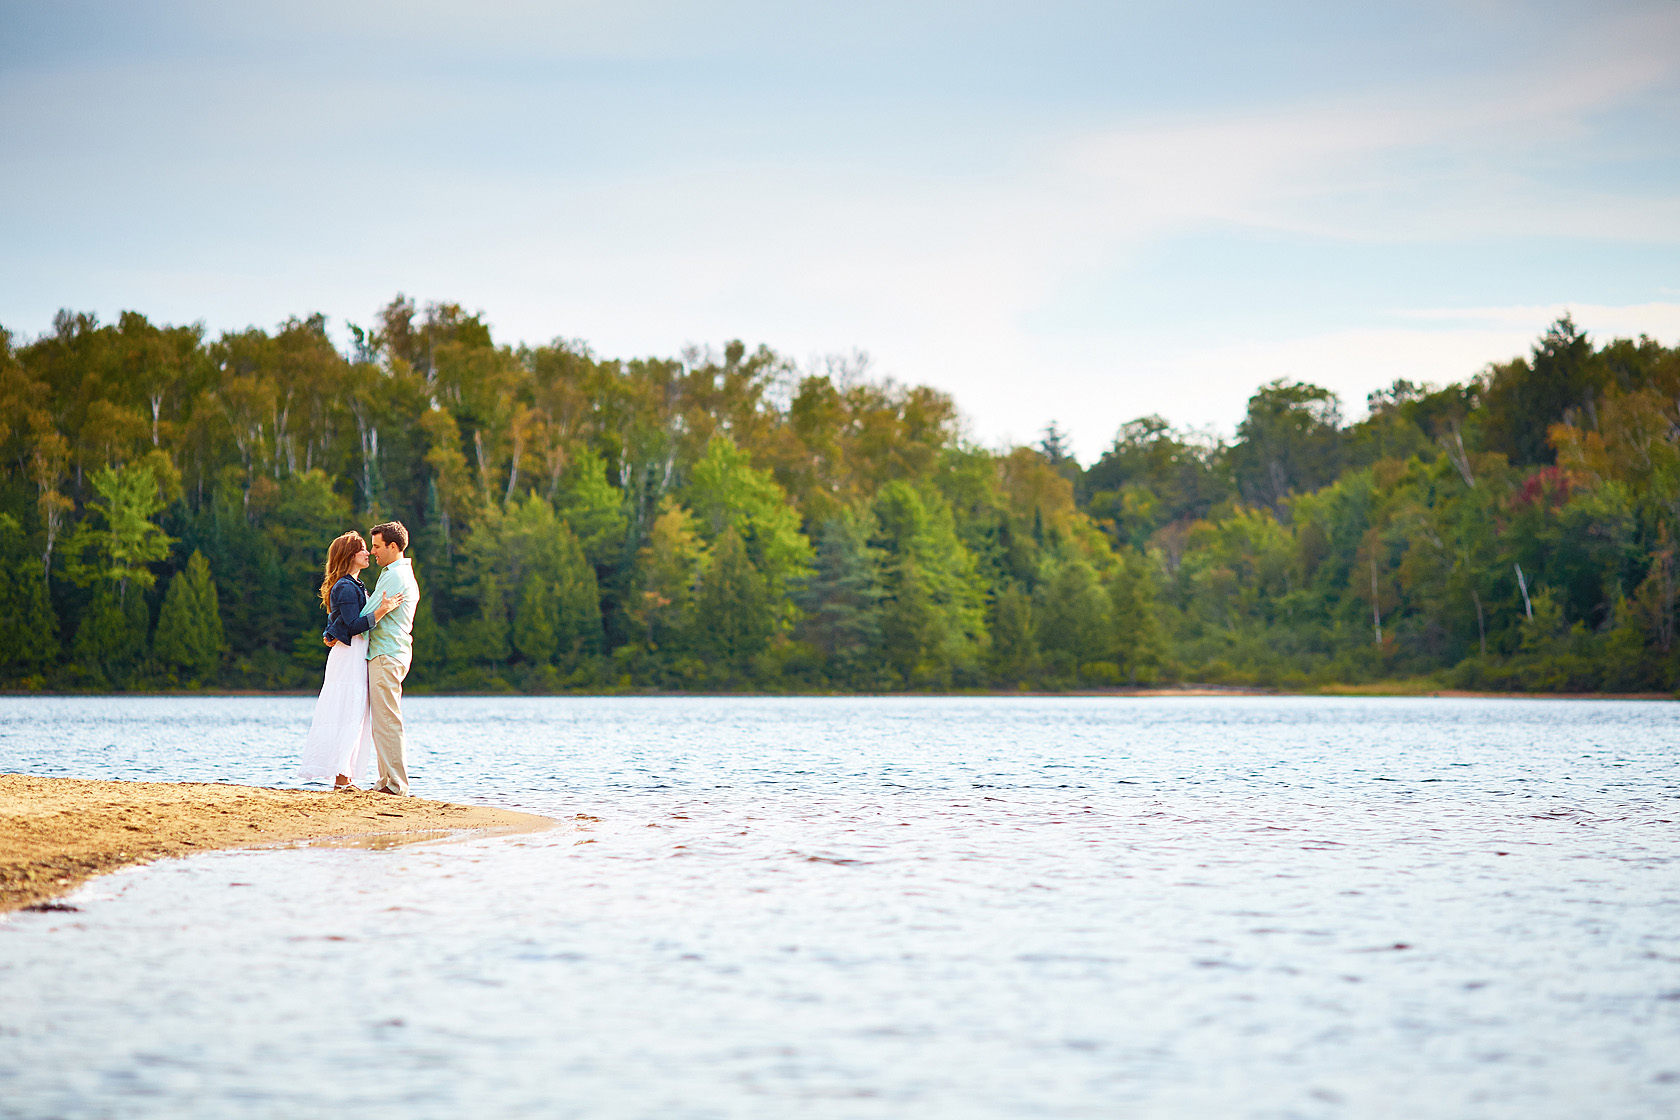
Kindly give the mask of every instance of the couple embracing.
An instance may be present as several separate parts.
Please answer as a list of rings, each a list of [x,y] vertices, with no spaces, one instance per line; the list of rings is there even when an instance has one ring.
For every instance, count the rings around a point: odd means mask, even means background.
[[[334,789],[355,791],[357,777],[365,773],[370,752],[378,757],[375,791],[402,796],[409,792],[401,705],[402,685],[412,662],[412,625],[420,593],[406,552],[409,534],[399,521],[373,526],[371,556],[382,567],[372,598],[357,577],[369,564],[370,550],[359,533],[352,531],[338,537],[330,545],[320,595],[322,606],[330,612],[322,640],[329,649],[324,681],[304,750],[299,778],[312,781],[334,781]]]

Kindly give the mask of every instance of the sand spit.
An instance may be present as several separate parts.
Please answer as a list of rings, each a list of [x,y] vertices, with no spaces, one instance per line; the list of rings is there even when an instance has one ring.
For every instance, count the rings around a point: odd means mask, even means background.
[[[126,866],[203,851],[342,837],[388,837],[469,829],[530,831],[550,826],[548,819],[506,810],[376,794],[274,789],[221,784],[99,781],[0,774],[0,912],[38,904],[65,893],[92,876]]]

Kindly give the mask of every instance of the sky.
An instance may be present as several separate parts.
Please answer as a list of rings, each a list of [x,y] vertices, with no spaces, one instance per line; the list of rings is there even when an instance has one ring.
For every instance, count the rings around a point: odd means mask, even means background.
[[[482,311],[500,342],[583,339],[599,357],[669,356],[739,337],[817,369],[827,355],[867,352],[870,373],[950,391],[979,443],[1031,442],[1054,420],[1089,463],[1138,415],[1231,433],[1257,385],[1282,376],[1334,388],[1350,419],[1364,414],[1366,394],[1401,377],[1441,384],[1518,355],[1565,309],[1597,340],[1642,334],[1680,345],[1680,0],[1413,3],[815,2],[318,2],[0,0],[0,324],[24,340],[46,331],[60,308],[233,330],[324,312],[340,345],[397,293]]]

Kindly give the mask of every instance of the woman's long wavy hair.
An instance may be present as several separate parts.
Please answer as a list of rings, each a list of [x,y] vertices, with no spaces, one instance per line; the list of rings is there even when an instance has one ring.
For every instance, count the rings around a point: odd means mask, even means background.
[[[367,546],[359,531],[349,531],[334,540],[329,547],[323,580],[320,587],[320,599],[324,609],[331,610],[330,593],[332,586],[342,577],[352,573],[352,562],[357,554]]]

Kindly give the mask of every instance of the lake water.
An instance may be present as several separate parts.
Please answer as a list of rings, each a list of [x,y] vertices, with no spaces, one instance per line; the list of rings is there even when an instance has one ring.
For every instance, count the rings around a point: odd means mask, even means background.
[[[204,854],[99,878],[68,898],[80,911],[0,918],[0,1115],[11,1117],[624,1117],[628,1118],[1373,1117],[1647,1118],[1680,1115],[1680,708],[1662,703],[1257,698],[411,699],[407,702],[415,793],[527,810],[559,819],[550,832],[363,850],[319,847]],[[0,769],[79,777],[287,784],[313,705],[300,698],[0,698]]]

